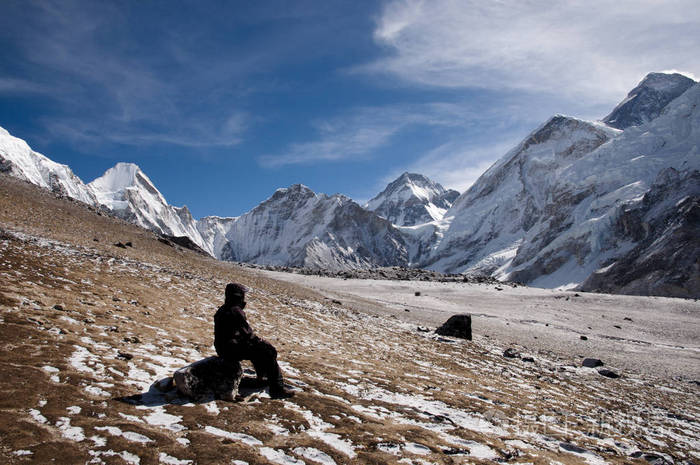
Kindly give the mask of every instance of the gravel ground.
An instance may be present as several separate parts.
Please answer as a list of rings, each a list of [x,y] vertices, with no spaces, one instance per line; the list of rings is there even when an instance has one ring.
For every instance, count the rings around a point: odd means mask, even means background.
[[[504,285],[348,279],[320,277],[278,272],[260,271],[266,276],[308,287],[354,310],[383,315],[393,315],[400,320],[434,328],[446,321],[452,314],[468,312],[473,316],[472,326],[475,338],[491,338],[500,343],[536,353],[549,351],[576,362],[584,357],[594,357],[622,370],[679,378],[691,381],[700,380],[700,302],[694,300],[654,297],[626,296],[563,291]]]

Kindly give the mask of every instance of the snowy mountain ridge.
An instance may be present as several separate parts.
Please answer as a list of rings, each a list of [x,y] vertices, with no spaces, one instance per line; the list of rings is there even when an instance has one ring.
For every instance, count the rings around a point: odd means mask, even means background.
[[[0,127],[0,171],[47,189],[62,195],[70,197],[91,205],[96,205],[97,201],[92,190],[83,183],[72,171],[68,166],[59,164],[39,153],[32,150],[24,140],[14,137],[4,128]]]
[[[699,272],[693,264],[700,252],[694,244],[700,230],[696,217],[700,196],[698,180],[700,135],[700,85],[682,75],[651,73],[601,122],[592,122],[558,114],[550,118],[492,166],[464,194],[449,190],[421,175],[404,173],[363,207],[344,196],[317,194],[300,184],[281,189],[252,210],[236,218],[207,217],[196,221],[186,207],[171,207],[152,182],[135,164],[120,163],[86,186],[67,166],[56,164],[0,128],[0,169],[4,172],[87,203],[108,208],[119,217],[164,234],[187,237],[218,259],[334,270],[394,265],[423,267],[443,272],[484,274],[543,287],[578,287],[595,290],[682,295],[688,292],[700,295]],[[680,267],[691,268],[687,273],[673,273]],[[641,272],[630,273],[624,267],[630,265]]]
[[[664,73],[649,73],[628,95],[621,103],[617,105],[609,115],[605,117],[602,121],[612,127],[619,129],[625,129],[632,126],[636,126],[650,121],[657,117],[668,104],[695,84],[695,81],[683,75],[676,73],[672,74]]]
[[[398,178],[387,186],[385,190],[372,199],[365,205],[366,209],[374,212],[398,226],[413,226],[442,219],[445,213],[460,194],[454,190],[447,190],[441,185],[432,181],[423,175],[405,172]]]
[[[119,163],[106,171],[104,175],[88,184],[99,204],[106,207],[116,215],[126,220],[161,233],[173,236],[187,236],[199,246],[211,253],[197,228],[197,224],[186,206],[180,207],[174,207],[168,204],[164,197],[148,177],[138,166],[132,163]]]
[[[313,268],[338,270],[400,264],[407,264],[408,256],[402,235],[390,222],[364,209],[346,196],[317,194],[307,187],[299,184],[287,188],[279,189],[268,199],[230,224],[230,228],[225,234],[227,241],[220,254],[220,259],[274,265],[300,266]]]
[[[698,202],[700,195],[695,179],[700,167],[700,84],[696,83],[681,95],[667,104],[653,120],[620,131],[603,125],[557,115],[535,131],[491,168],[466,192],[457,200],[446,216],[454,218],[434,252],[418,263],[422,266],[453,272],[481,272],[542,287],[576,287],[594,274],[615,268],[615,264],[628,262],[627,254],[637,249],[642,239],[623,227],[627,212],[638,209],[641,202],[649,201],[651,191],[666,179],[676,179],[677,189],[664,191],[663,204],[647,205],[643,210],[656,212],[637,223],[640,230],[656,230],[662,236],[643,239],[665,243],[663,227],[652,228],[655,216],[662,216],[698,233],[698,225],[691,214],[680,210],[668,217],[675,204]],[[674,277],[674,270],[687,260],[696,260],[697,253],[689,258],[676,250],[656,248],[655,254],[676,257],[676,261],[665,262],[664,268],[646,271],[656,277],[648,282],[649,276],[638,276],[631,282],[620,281],[615,285],[635,293],[672,293],[684,295],[679,289],[697,289],[698,270]],[[691,246],[686,252],[698,249]]]

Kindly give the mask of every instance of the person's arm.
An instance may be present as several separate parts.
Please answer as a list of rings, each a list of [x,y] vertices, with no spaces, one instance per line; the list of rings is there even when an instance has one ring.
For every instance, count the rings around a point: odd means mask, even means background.
[[[234,321],[232,334],[232,338],[236,344],[246,344],[255,338],[254,332],[248,322],[245,314],[242,309],[238,307],[231,308],[231,313]]]

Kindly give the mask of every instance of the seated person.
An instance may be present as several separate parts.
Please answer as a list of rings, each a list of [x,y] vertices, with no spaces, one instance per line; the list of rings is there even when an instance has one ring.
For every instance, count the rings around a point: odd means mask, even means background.
[[[236,283],[229,283],[225,290],[225,303],[217,311],[215,315],[215,346],[218,356],[231,361],[251,360],[255,370],[259,386],[269,385],[269,393],[272,398],[278,399],[291,397],[295,394],[284,387],[284,380],[277,361],[277,351],[270,343],[255,335],[247,320],[243,310],[246,306],[245,297],[247,290],[244,286]]]

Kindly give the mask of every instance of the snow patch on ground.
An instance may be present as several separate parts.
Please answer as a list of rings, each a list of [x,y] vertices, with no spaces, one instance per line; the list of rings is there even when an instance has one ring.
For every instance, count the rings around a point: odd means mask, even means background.
[[[250,446],[258,446],[263,445],[263,442],[252,436],[246,434],[229,432],[215,427],[210,426],[206,426],[203,430],[216,436],[222,437],[230,440],[240,442]]]

